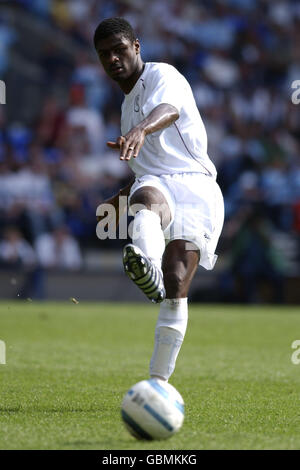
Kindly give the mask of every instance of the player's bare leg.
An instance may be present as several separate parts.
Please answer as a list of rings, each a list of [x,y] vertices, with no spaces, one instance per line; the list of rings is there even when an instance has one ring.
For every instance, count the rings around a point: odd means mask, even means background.
[[[162,302],[165,297],[165,290],[163,282],[163,276],[161,267],[162,257],[165,247],[165,242],[162,229],[162,226],[166,226],[169,222],[171,217],[168,205],[162,193],[156,188],[145,186],[136,191],[131,198],[131,209],[135,208],[137,211],[134,219],[133,228],[132,243],[125,246],[123,252],[123,262],[125,271],[128,275],[150,300],[156,303]]]
[[[168,299],[177,298],[186,298],[188,294],[189,288],[198,266],[200,254],[199,249],[190,242],[183,240],[172,240],[167,246],[163,258],[162,268],[164,276],[164,280],[166,291],[166,296]]]
[[[170,209],[166,200],[164,196],[160,190],[152,186],[144,186],[139,189],[135,191],[130,200],[130,204],[131,206],[140,204],[149,210],[151,210],[157,214],[160,217],[162,229],[165,229],[170,222],[171,218],[171,214]]]
[[[166,298],[160,305],[160,310],[155,330],[155,345],[150,364],[150,376],[166,380],[168,380],[174,370],[177,357],[185,335],[188,318],[188,307],[187,298],[190,285],[198,266],[200,253],[196,246],[191,250],[191,244],[183,240],[173,240],[167,246],[163,258],[162,266],[164,277],[164,283],[166,291]]]

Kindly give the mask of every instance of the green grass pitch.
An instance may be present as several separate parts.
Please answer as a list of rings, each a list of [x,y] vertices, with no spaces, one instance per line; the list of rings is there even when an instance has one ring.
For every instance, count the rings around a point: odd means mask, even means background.
[[[120,419],[120,404],[125,393],[133,384],[148,377],[148,366],[153,346],[154,330],[158,308],[152,304],[92,303],[75,303],[0,302],[0,339],[6,343],[6,365],[0,364],[0,449],[103,449],[107,450],[162,449],[300,449],[300,366],[292,363],[292,342],[300,339],[300,307],[190,305],[188,331],[177,362],[177,367],[170,381],[181,393],[185,401],[186,414],[184,423],[179,433],[165,441],[137,441],[128,434]]]

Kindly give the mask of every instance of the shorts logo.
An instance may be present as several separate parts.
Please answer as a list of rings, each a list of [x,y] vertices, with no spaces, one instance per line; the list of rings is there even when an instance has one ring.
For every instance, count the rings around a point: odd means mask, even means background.
[[[139,103],[140,95],[138,95],[135,97],[134,104],[134,110],[135,112],[139,112],[140,111],[140,107]]]

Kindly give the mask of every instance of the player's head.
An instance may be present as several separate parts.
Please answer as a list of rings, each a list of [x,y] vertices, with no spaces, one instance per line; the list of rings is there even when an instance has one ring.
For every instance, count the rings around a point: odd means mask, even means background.
[[[140,45],[132,27],[124,18],[115,17],[103,20],[96,29],[94,35],[94,45],[100,60],[107,74],[116,81],[120,81],[125,80],[131,76],[135,71],[140,60]]]
[[[98,41],[106,38],[112,35],[120,35],[129,40],[132,44],[135,40],[136,36],[132,27],[128,21],[123,18],[119,17],[115,17],[113,18],[109,18],[102,21],[97,27],[94,34],[94,43],[96,50]]]

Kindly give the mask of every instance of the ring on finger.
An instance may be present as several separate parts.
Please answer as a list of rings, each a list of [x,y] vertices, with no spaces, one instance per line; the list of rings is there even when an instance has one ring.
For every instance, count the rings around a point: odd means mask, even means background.
[[[133,150],[135,148],[131,146],[127,148],[130,150]]]

